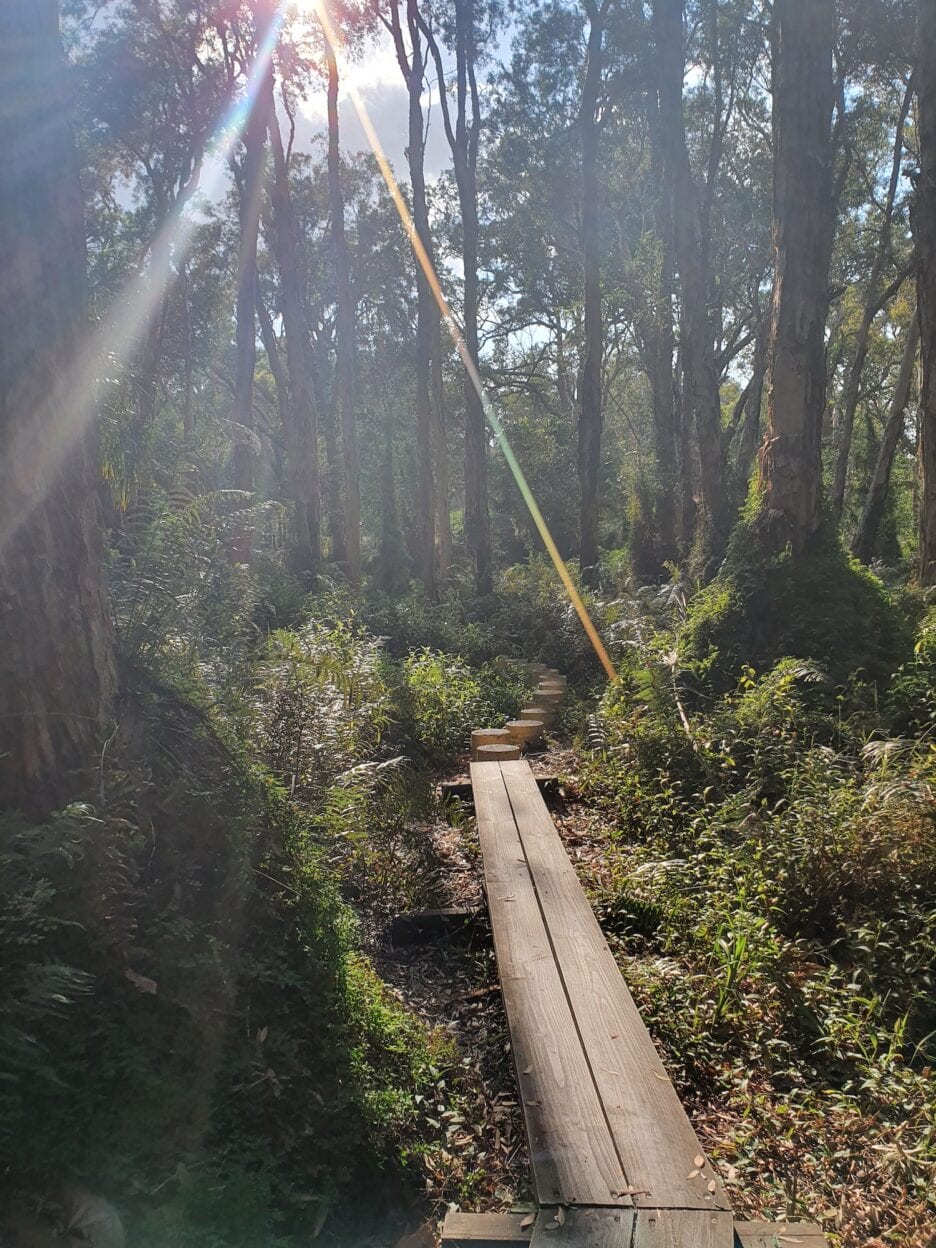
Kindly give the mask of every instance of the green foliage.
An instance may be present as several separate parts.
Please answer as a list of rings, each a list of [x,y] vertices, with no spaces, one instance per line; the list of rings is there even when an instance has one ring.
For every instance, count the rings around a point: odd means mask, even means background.
[[[468,750],[471,730],[478,727],[499,727],[516,713],[524,693],[524,679],[503,666],[491,664],[475,670],[458,656],[423,649],[408,656],[403,663],[407,716],[414,741],[427,760],[435,764],[441,764]]]
[[[378,635],[386,638],[389,653],[395,658],[402,659],[412,651],[425,648],[461,655],[468,662],[479,666],[497,653],[497,645],[493,631],[482,615],[480,604],[474,605],[459,589],[451,588],[436,601],[432,601],[419,584],[413,583],[405,594],[393,598],[383,595],[373,595],[367,603],[366,618],[369,628]]]
[[[308,805],[319,805],[327,786],[341,773],[368,760],[376,750],[392,715],[389,676],[380,643],[353,623],[311,621],[298,631],[278,630],[269,636],[254,673],[252,736],[270,772],[297,798]]]
[[[899,661],[911,650],[909,634],[898,603],[874,574],[844,554],[836,539],[826,536],[815,540],[803,554],[768,555],[753,528],[744,523],[735,532],[729,554],[718,576],[694,600],[680,640],[680,659],[700,691],[726,692],[744,662],[761,671],[787,656],[813,661],[823,669],[835,686],[845,686],[853,677],[883,689]]]
[[[6,1062],[0,1088],[0,1154],[9,1185],[41,1193],[61,1176],[77,1176],[93,1190],[115,1193],[144,1244],[167,1234],[193,1248],[225,1243],[278,1243],[277,1230],[308,1228],[338,1203],[342,1193],[407,1163],[416,1139],[431,1139],[415,1098],[428,1096],[448,1053],[389,997],[356,951],[356,928],[316,843],[314,826],[280,787],[250,767],[222,723],[163,686],[138,692],[102,778],[101,807],[75,807],[48,825],[30,825],[10,815],[0,820],[3,915],[0,921],[0,1013]],[[350,634],[327,634],[317,652],[322,672],[338,646],[355,647]],[[359,725],[350,745],[338,734],[342,749],[366,751],[380,727]],[[367,689],[369,650],[364,643],[349,678]],[[160,1198],[126,1201],[131,1193],[156,1193]]]
[[[554,666],[572,680],[593,678],[600,669],[589,640],[550,560],[545,555],[536,555],[524,564],[518,564],[504,570],[498,579],[495,606],[490,618],[497,635],[512,653]],[[576,569],[573,565],[570,570],[587,605],[594,610],[592,597],[579,582]]]
[[[157,492],[127,515],[113,562],[111,593],[122,657],[128,666],[165,673],[172,680],[196,678],[219,694],[235,697],[258,638],[259,586],[250,569],[230,559],[234,537],[246,529],[256,536],[272,519],[276,507],[256,507],[234,490],[199,495],[182,488],[164,493]]]
[[[936,607],[930,607],[921,622],[912,658],[898,668],[888,693],[886,711],[892,731],[905,734],[931,732],[936,725]]]
[[[773,1188],[776,1207],[807,1214],[835,1203],[841,1183],[852,1181],[924,1209],[936,1170],[936,1100],[929,1071],[934,1056],[936,935],[936,753],[929,740],[868,735],[868,709],[851,718],[823,670],[802,659],[784,658],[759,675],[745,665],[733,686],[695,706],[681,701],[675,635],[649,629],[624,656],[622,684],[608,691],[590,732],[583,789],[608,809],[622,843],[607,846],[612,880],[597,901],[611,939],[626,936],[623,969],[685,1092],[728,1106],[741,1124],[720,1146],[723,1158]],[[910,664],[892,687],[906,707],[923,689],[922,674]],[[926,663],[930,621],[921,630],[915,663]],[[876,1153],[856,1142],[862,1131],[874,1136]],[[786,1138],[798,1144],[780,1165]]]

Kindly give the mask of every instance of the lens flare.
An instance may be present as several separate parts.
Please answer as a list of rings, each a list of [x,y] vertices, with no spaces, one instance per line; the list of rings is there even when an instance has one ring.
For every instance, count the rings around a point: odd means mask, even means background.
[[[179,207],[166,220],[150,244],[148,269],[142,279],[136,274],[125,282],[101,322],[90,333],[78,355],[15,438],[10,452],[16,462],[29,463],[35,485],[30,504],[8,519],[0,533],[0,550],[4,549],[53,486],[80,439],[92,425],[109,388],[118,383],[159,314],[174,277],[189,250],[198,218],[187,208],[190,195],[185,195]],[[233,153],[260,92],[285,20],[285,6],[279,5],[252,61],[243,92],[232,102],[215,127],[205,151],[202,191],[211,200],[219,197],[228,159]]]
[[[57,479],[71,453],[94,420],[107,389],[119,380],[158,314],[174,275],[190,248],[196,223],[185,202],[161,227],[150,248],[150,270],[142,286],[135,275],[125,283],[108,312],[27,427],[18,434],[10,452],[18,462],[30,462],[36,487],[30,507],[21,508],[0,532],[0,550],[7,545]],[[359,92],[345,74],[346,87],[418,261],[426,277],[463,364],[479,396],[486,419],[504,455],[558,575],[610,680],[617,681],[617,672],[560,553],[514,453],[443,292],[436,273],[415,230],[413,220]],[[281,0],[257,49],[244,90],[219,121],[206,148],[204,192],[210,199],[219,192],[224,167],[239,141],[264,82],[288,11],[298,8],[314,12],[339,63],[343,63],[340,40],[322,0]],[[38,457],[31,451],[40,444]]]
[[[617,671],[553,538],[532,491],[510,445],[508,438],[469,351],[443,291],[435,270],[418,235],[410,212],[359,91],[345,76],[346,89],[367,138],[419,264],[432,290],[434,297],[467,373],[480,399],[485,416],[515,479],[532,518],[569,598],[610,681],[618,681]],[[316,12],[327,40],[340,65],[343,61],[339,37],[322,0],[315,0]]]

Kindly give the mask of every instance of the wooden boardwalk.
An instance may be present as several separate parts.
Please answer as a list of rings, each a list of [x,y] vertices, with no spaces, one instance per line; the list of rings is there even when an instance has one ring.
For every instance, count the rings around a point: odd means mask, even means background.
[[[449,1215],[442,1243],[560,1245],[564,1248],[732,1248],[736,1231],[728,1199],[697,1138],[615,962],[526,762],[472,762],[471,775],[494,943],[528,1137],[539,1214],[528,1227],[505,1215]],[[816,1227],[808,1226],[799,1240],[810,1248],[821,1248]],[[750,1248],[767,1248],[768,1240],[750,1232]]]

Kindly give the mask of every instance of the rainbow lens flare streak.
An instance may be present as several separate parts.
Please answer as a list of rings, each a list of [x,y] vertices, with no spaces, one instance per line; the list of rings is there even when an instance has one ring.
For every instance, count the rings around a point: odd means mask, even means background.
[[[34,464],[35,489],[31,506],[23,507],[0,534],[0,549],[4,548],[60,474],[67,458],[95,418],[107,387],[117,383],[158,314],[164,297],[191,244],[196,220],[185,206],[164,223],[151,244],[149,280],[134,276],[126,281],[110,309],[35,418],[42,435],[40,461]],[[345,78],[349,94],[418,261],[426,277],[455,346],[481,402],[483,411],[569,598],[610,681],[618,680],[617,672],[553,538],[511,446],[443,292],[436,273],[417,234],[412,218],[358,89]],[[200,189],[210,197],[218,191],[223,169],[244,130],[268,72],[290,0],[281,0],[253,60],[245,88],[220,120],[206,149],[207,183]],[[322,1],[318,0],[316,11],[322,30],[340,64],[343,60],[340,40]],[[22,432],[11,453],[24,457],[26,445],[35,446],[35,426]]]
[[[488,394],[441,287],[437,274],[416,231],[410,212],[359,91],[345,77],[347,89],[361,125],[368,139],[418,262],[424,273],[466,371],[480,399],[485,416],[516,481],[531,516],[569,598],[610,681],[618,681],[617,671],[553,538],[531,489],[511,447],[500,419]],[[340,40],[322,0],[318,0],[316,12],[327,40],[340,64],[342,60]]]

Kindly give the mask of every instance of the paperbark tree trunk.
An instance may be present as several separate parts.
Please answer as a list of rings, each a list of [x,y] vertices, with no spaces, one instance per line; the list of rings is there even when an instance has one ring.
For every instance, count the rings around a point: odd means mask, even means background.
[[[659,110],[665,156],[664,176],[673,207],[676,258],[680,303],[680,353],[682,368],[682,419],[694,425],[697,447],[704,545],[709,554],[720,555],[727,538],[728,509],[723,477],[720,385],[715,353],[715,337],[709,305],[711,286],[709,219],[691,171],[683,111],[683,85],[685,62],[683,23],[683,0],[654,0],[653,17],[659,68]],[[720,141],[717,131],[712,140],[714,154]],[[716,129],[722,124],[717,116]]]
[[[240,229],[236,307],[234,389],[232,420],[237,428],[233,459],[234,488],[251,494],[254,488],[253,412],[256,345],[257,254],[265,157],[266,111],[267,93],[261,92],[250,112],[244,132],[244,157],[239,179],[239,225]],[[245,526],[236,536],[233,545],[233,556],[242,563],[250,560],[250,534]]]
[[[844,505],[855,413],[859,401],[862,373],[869,349],[871,329],[875,318],[889,300],[888,295],[896,294],[899,286],[889,288],[882,297],[879,286],[891,253],[892,223],[895,200],[900,176],[904,144],[904,129],[914,90],[912,82],[906,88],[896,127],[892,165],[884,207],[881,229],[868,282],[864,304],[855,343],[855,350],[847,381],[838,432],[835,471],[830,501],[832,514],[837,524],[841,519]]]
[[[478,316],[479,310],[478,250],[479,242],[477,162],[481,120],[476,74],[475,0],[455,0],[456,101],[455,118],[453,125],[441,51],[430,27],[420,15],[420,26],[435,63],[443,123],[452,156],[463,231],[464,309],[464,341],[475,368],[480,369]],[[474,568],[475,587],[480,594],[492,591],[491,542],[487,479],[487,430],[482,401],[466,369],[463,374],[463,394],[465,410],[464,524],[466,556]]]
[[[603,68],[603,43],[608,0],[599,5],[592,0],[583,0],[589,24],[586,66],[579,113],[581,152],[581,227],[584,276],[583,298],[584,316],[584,341],[579,387],[578,458],[581,494],[580,511],[580,565],[586,578],[591,580],[598,558],[599,493],[603,419],[601,370],[603,349],[598,160],[600,125],[598,114]]]
[[[674,368],[675,336],[673,316],[673,300],[675,277],[675,251],[673,190],[670,179],[665,176],[667,161],[663,140],[658,91],[650,91],[648,103],[648,123],[650,128],[652,169],[657,192],[654,210],[656,232],[660,251],[659,266],[647,313],[641,317],[641,337],[644,345],[645,365],[651,390],[657,475],[654,507],[657,545],[661,561],[675,561],[679,558],[678,517],[682,510],[678,484],[678,412]],[[636,301],[641,306],[640,291]]]
[[[333,258],[336,283],[336,387],[335,404],[341,429],[344,499],[344,550],[348,577],[352,585],[360,584],[361,577],[361,496],[355,402],[355,306],[351,278],[351,263],[346,236],[344,214],[345,208],[341,174],[338,100],[339,72],[334,51],[326,39],[326,51],[328,74],[327,104],[328,120],[328,178]]]
[[[919,522],[919,581],[925,587],[936,583],[936,9],[931,0],[920,0],[917,40],[918,60],[916,75],[918,95],[918,133],[920,168],[912,212],[912,219],[917,255],[917,295],[921,348],[922,375],[920,413],[920,453],[921,487]]]
[[[5,142],[0,168],[0,465],[0,684],[4,694],[0,723],[0,805],[44,814],[84,791],[86,780],[80,773],[99,757],[101,744],[112,728],[116,684],[112,631],[102,572],[101,538],[96,514],[97,460],[94,430],[73,430],[75,367],[86,336],[87,301],[84,214],[55,0],[8,0],[0,6],[0,114]],[[65,447],[63,460],[53,452]]]
[[[775,0],[773,39],[773,105],[774,173],[773,246],[775,259],[768,394],[768,428],[761,454],[762,509],[761,522],[768,543],[778,549],[789,544],[795,552],[803,549],[818,527],[820,515],[821,463],[820,450],[826,383],[824,330],[828,311],[829,270],[834,223],[831,126],[834,99],[833,50],[835,35],[834,0]]]
[[[195,389],[194,378],[194,342],[191,297],[191,283],[187,258],[183,261],[180,281],[181,289],[180,294],[181,300],[184,392],[183,405],[183,434],[188,444],[192,441],[195,431],[194,396]]]
[[[864,563],[869,563],[873,555],[874,546],[884,509],[897,448],[904,428],[905,416],[911,393],[919,340],[919,320],[915,315],[906,334],[900,369],[873,474],[866,495],[861,517],[851,545],[852,553]]]
[[[437,492],[439,485],[435,478],[436,456],[440,442],[432,399],[433,325],[440,317],[428,281],[417,259],[415,267],[417,294],[416,368],[417,514],[418,555],[420,576],[429,594],[434,597],[438,583],[436,552],[436,523],[439,507]],[[400,0],[391,0],[388,25],[408,94],[408,144],[406,152],[411,184],[413,222],[417,237],[430,263],[434,263],[425,184],[424,161],[425,136],[421,101],[426,57],[419,26],[419,18],[415,0],[405,0],[409,50],[404,39],[400,13]]]
[[[321,510],[317,412],[314,393],[312,355],[307,317],[303,301],[301,253],[298,230],[289,182],[289,171],[274,103],[272,78],[270,78],[265,111],[273,157],[271,194],[273,246],[278,269],[290,398],[291,427],[287,432],[287,476],[294,512],[294,531],[291,563],[294,571],[311,584],[319,572],[321,550]]]

